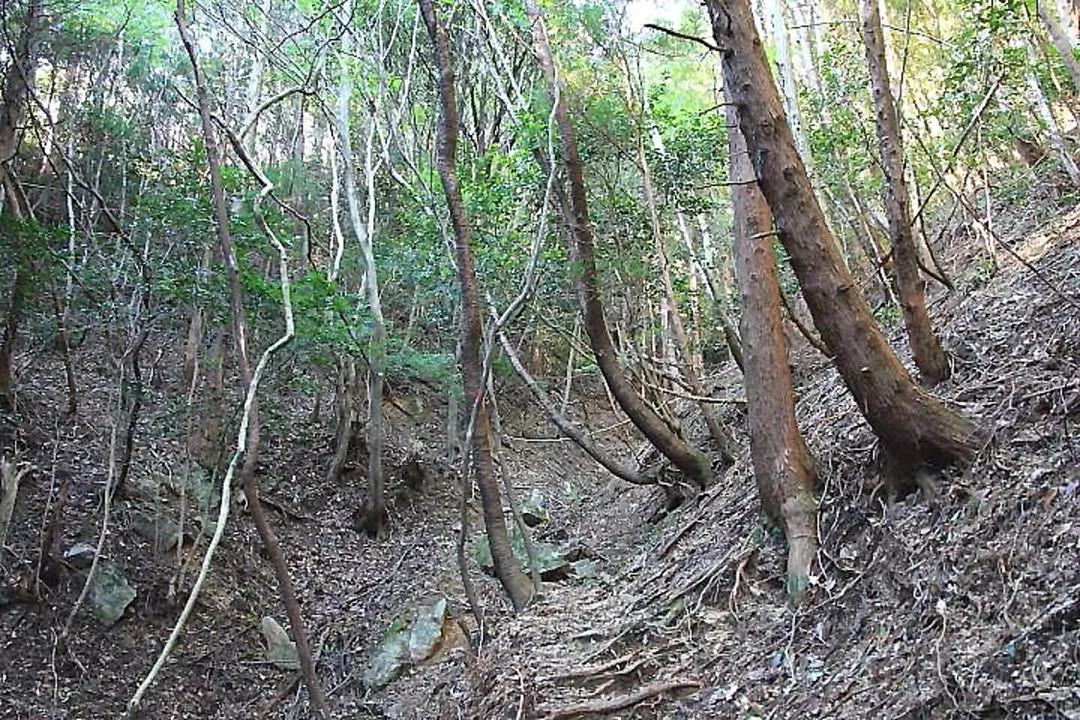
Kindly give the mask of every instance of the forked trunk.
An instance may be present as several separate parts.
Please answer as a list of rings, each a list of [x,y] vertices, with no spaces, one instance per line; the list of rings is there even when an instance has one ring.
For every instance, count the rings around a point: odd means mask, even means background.
[[[587,205],[582,163],[577,148],[574,129],[564,102],[558,100],[554,111],[562,142],[563,158],[571,189],[571,211],[567,221],[570,228],[570,258],[575,270],[575,288],[582,311],[586,330],[599,368],[611,392],[626,415],[654,446],[699,487],[707,487],[711,481],[711,464],[707,456],[678,437],[658,414],[649,407],[627,379],[619,363],[618,356],[606,323],[597,274],[594,245]],[[533,50],[550,85],[553,98],[559,96],[554,64],[543,20],[535,4],[529,1],[526,10],[532,25]]]
[[[715,40],[721,48],[725,93],[738,109],[740,124],[758,183],[772,211],[780,239],[788,253],[816,325],[828,347],[834,351],[837,368],[886,451],[913,476],[915,468],[925,463],[936,467],[970,459],[978,446],[978,431],[966,417],[947,408],[923,390],[911,379],[880,331],[845,266],[809,182],[784,115],[747,0],[706,0]]]
[[[911,222],[908,192],[904,175],[904,165],[898,113],[889,82],[884,42],[877,0],[861,0],[863,36],[874,101],[876,126],[885,181],[884,200],[898,295],[914,360],[926,382],[931,386],[946,379],[951,371],[948,359],[933,329],[926,307],[924,290],[925,284],[920,274],[917,251]]]
[[[224,258],[229,286],[234,346],[244,395],[253,383],[253,373],[248,352],[243,290],[230,230],[229,217],[222,177],[217,131],[213,120],[210,99],[185,16],[184,0],[178,0],[175,21],[190,62],[195,82],[196,97],[206,150],[216,228],[220,250]],[[244,458],[241,470],[244,494],[255,526],[273,565],[296,645],[301,671],[312,702],[321,717],[329,717],[327,700],[315,670],[313,658],[296,593],[283,552],[260,501],[258,483],[255,472],[259,454],[260,430],[258,400],[256,395],[251,402]]]
[[[533,585],[518,564],[511,550],[492,454],[489,414],[485,397],[482,364],[482,323],[471,248],[471,231],[455,169],[458,127],[452,58],[447,34],[437,17],[431,0],[419,0],[420,8],[434,47],[441,112],[438,130],[436,162],[450,214],[454,232],[456,269],[461,297],[460,363],[467,413],[475,413],[471,465],[475,470],[495,573],[517,611],[524,608],[532,597]]]

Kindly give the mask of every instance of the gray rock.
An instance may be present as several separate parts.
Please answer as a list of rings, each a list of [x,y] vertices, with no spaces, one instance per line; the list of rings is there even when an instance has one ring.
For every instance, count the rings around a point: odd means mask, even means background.
[[[437,654],[444,642],[444,629],[447,625],[448,613],[446,598],[440,597],[432,601],[423,603],[404,613],[391,624],[383,640],[371,655],[363,673],[363,683],[368,689],[375,690],[384,687],[402,674],[409,667],[422,663]]]
[[[166,517],[152,517],[142,513],[136,513],[132,521],[133,528],[137,534],[154,543],[156,548],[166,552],[175,548],[180,540],[180,528],[178,523]]]
[[[286,631],[273,617],[264,616],[261,621],[261,630],[266,641],[266,647],[265,652],[267,660],[278,668],[286,670],[299,670],[300,664],[295,642],[291,641]]]
[[[533,545],[541,578],[546,581],[557,581],[566,579],[575,572],[572,562],[582,556],[581,548],[573,544],[561,547],[548,543],[534,541]],[[531,572],[523,538],[515,526],[511,524],[507,526],[512,551],[522,570],[527,573]],[[478,565],[486,571],[492,572],[494,565],[486,533],[479,536],[473,545],[473,555]]]
[[[80,543],[75,544],[64,553],[64,560],[75,569],[87,569],[91,565],[96,550],[95,546],[85,543]]]
[[[109,560],[100,560],[95,572],[90,591],[90,598],[93,608],[93,614],[106,628],[114,625],[123,615],[126,609],[137,595],[136,589],[130,584],[119,565]]]
[[[542,492],[536,488],[532,488],[523,499],[521,503],[521,514],[524,521],[529,527],[534,527],[549,521],[550,517],[549,511],[544,504],[544,500]]]

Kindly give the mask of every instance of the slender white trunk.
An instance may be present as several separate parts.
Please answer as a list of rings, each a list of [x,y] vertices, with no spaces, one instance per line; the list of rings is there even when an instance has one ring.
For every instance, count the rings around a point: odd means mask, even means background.
[[[779,85],[783,95],[785,113],[794,136],[798,151],[809,174],[813,176],[812,160],[809,151],[809,147],[804,134],[798,103],[798,88],[792,63],[789,33],[786,20],[780,0],[765,0],[765,8],[771,28],[776,50],[776,64],[779,77]]]
[[[373,237],[375,230],[374,134],[375,122],[373,117],[368,121],[364,150],[363,166],[366,196],[366,218],[362,218],[350,132],[350,106],[352,82],[345,60],[350,56],[352,47],[352,34],[346,30],[342,36],[340,53],[342,66],[337,102],[337,124],[343,163],[344,186],[350,223],[359,245],[364,266],[364,290],[372,317],[371,348],[369,356],[368,389],[368,496],[365,526],[370,535],[382,535],[385,510],[383,494],[383,471],[382,464],[383,430],[382,397],[387,356],[385,323],[382,311],[378,279],[373,251]],[[346,17],[351,16],[351,2],[346,2],[343,12]]]
[[[1068,149],[1044,92],[1034,72],[1029,70],[1027,76],[1030,91],[1038,113],[1046,128],[1050,145],[1075,186],[1080,187],[1080,169],[1069,153]],[[1029,44],[1028,48],[1030,64],[1033,68],[1036,64],[1035,49]]]

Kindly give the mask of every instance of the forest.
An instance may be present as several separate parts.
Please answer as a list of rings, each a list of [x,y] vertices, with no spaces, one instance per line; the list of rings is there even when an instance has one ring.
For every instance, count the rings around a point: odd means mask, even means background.
[[[1080,0],[0,0],[0,718],[357,718],[510,720],[584,718],[1080,718]]]

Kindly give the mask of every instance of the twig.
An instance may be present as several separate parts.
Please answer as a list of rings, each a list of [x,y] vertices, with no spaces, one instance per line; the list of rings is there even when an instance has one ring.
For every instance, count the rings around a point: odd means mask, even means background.
[[[652,697],[674,690],[685,688],[700,688],[702,684],[698,680],[687,678],[678,678],[669,680],[656,682],[645,686],[633,693],[618,697],[604,700],[567,705],[561,708],[546,709],[540,708],[545,720],[558,720],[591,714],[607,714],[628,708]]]
[[[831,358],[835,356],[820,338],[810,329],[805,325],[792,308],[785,293],[781,289],[780,298],[783,306],[787,312],[789,317],[798,330],[810,344],[827,358]]]

